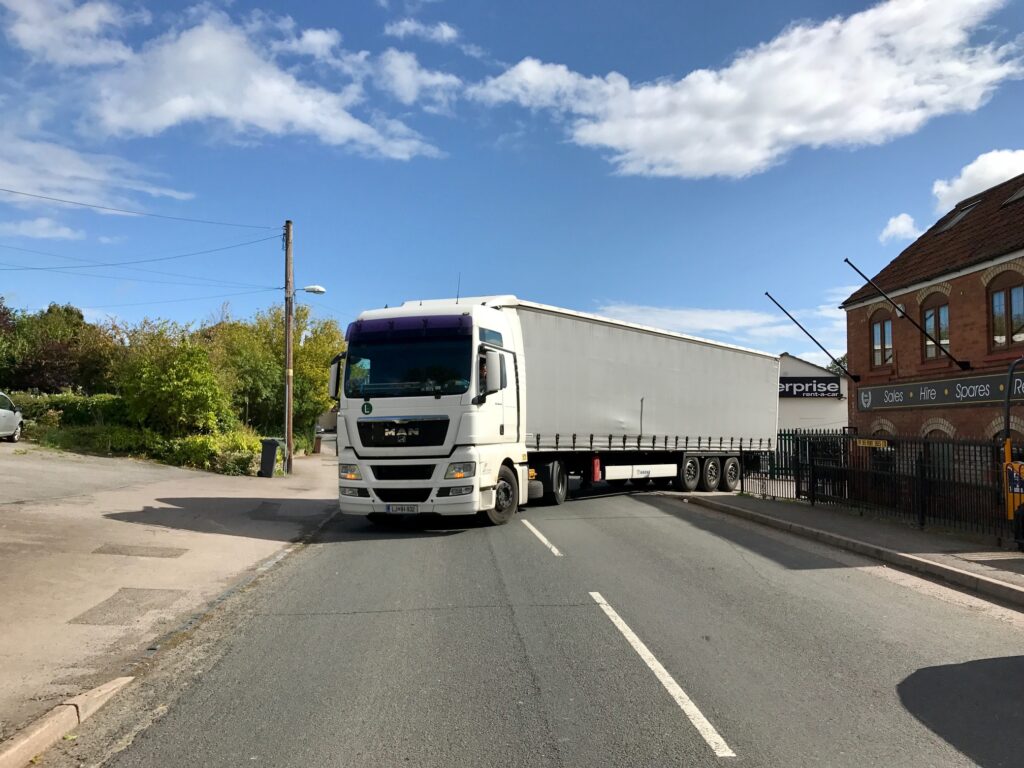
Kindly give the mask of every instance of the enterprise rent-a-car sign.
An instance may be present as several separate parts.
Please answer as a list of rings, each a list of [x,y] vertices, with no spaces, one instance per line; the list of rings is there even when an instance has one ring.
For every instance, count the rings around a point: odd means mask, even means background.
[[[980,405],[1002,403],[1006,396],[1006,374],[966,377],[918,382],[910,384],[886,385],[859,387],[857,393],[857,403],[860,411],[864,411],[958,405]],[[1011,396],[1011,401],[1024,401],[1024,374],[1017,374],[1013,382]]]
[[[779,397],[810,397],[814,398],[829,397],[841,397],[840,383],[838,377],[829,377],[779,377]]]

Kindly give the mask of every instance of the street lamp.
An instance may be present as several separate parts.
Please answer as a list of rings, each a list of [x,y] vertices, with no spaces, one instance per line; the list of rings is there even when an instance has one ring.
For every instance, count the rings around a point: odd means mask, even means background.
[[[285,473],[290,475],[292,471],[293,447],[293,345],[294,299],[295,292],[293,274],[292,242],[293,228],[292,221],[287,220],[284,227],[285,251],[285,416]],[[298,289],[304,292],[319,295],[326,293],[326,289],[322,286],[315,284]]]

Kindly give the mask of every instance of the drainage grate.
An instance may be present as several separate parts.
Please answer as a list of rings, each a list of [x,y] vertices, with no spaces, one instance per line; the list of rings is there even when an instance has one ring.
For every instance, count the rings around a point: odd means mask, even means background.
[[[139,545],[130,545],[107,543],[93,551],[93,554],[118,555],[137,557],[168,558],[179,558],[189,550],[180,548]]]

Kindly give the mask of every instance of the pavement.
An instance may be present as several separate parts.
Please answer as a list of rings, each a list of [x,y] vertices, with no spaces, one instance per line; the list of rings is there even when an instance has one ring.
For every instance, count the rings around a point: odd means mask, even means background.
[[[255,588],[237,595],[192,640],[210,653],[173,651],[80,730],[77,739],[52,749],[41,764],[61,767],[103,763],[117,768],[256,765],[317,766],[850,766],[1018,766],[1024,750],[1024,615],[867,558],[657,493],[602,493],[598,490],[559,507],[536,507],[497,529],[454,520],[380,528],[358,518],[338,517]]]
[[[856,551],[868,554],[873,547],[911,556],[915,560],[923,561],[924,568],[920,570],[942,579],[949,572],[970,574],[980,579],[1005,585],[1011,589],[992,594],[1024,608],[1024,552],[1001,548],[985,542],[988,537],[972,537],[951,532],[924,530],[890,518],[875,516],[858,509],[831,505],[810,505],[803,502],[763,499],[757,497],[733,494],[696,494],[691,501],[725,511],[729,509],[749,513],[784,525],[797,526],[868,545]],[[926,564],[934,564],[936,568],[928,569]]]
[[[332,454],[296,460],[296,473],[288,478],[227,477],[122,458],[90,457],[19,444],[0,444],[0,658],[0,741],[58,703],[121,674],[126,664],[140,655],[154,638],[170,630],[326,518],[336,509],[336,460]]]

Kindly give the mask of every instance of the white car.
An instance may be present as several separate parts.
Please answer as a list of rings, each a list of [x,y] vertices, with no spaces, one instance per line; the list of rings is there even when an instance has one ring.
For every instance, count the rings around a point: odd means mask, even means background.
[[[8,396],[0,391],[0,439],[4,439],[11,442],[18,442],[21,436],[23,427],[23,417],[20,409],[14,405]]]

